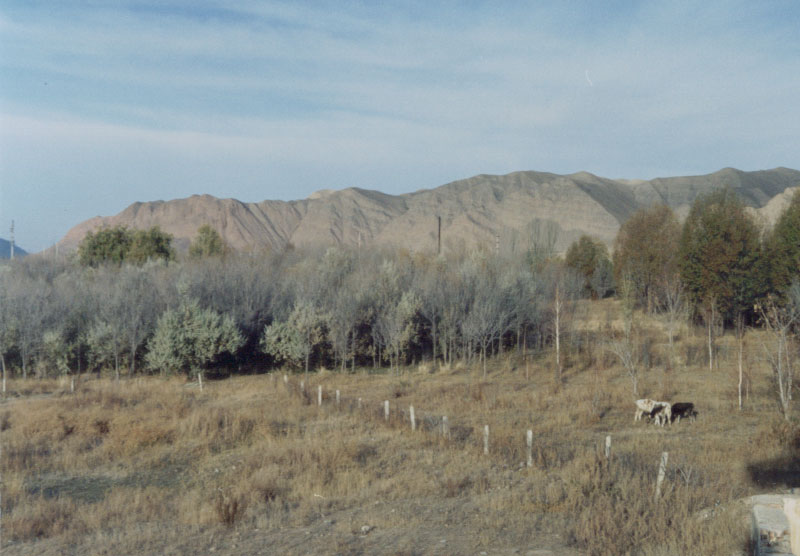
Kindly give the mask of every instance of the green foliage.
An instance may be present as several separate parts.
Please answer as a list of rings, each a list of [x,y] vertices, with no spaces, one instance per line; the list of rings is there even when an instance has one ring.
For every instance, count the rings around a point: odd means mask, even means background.
[[[758,229],[745,211],[744,206],[733,190],[726,188],[697,198],[684,225],[680,242],[680,271],[690,302],[697,308],[709,309],[713,306],[728,323],[737,315],[752,312],[754,301],[764,293],[764,277],[760,272],[760,257],[761,253]]]
[[[194,259],[197,259],[224,255],[228,248],[221,236],[217,230],[208,225],[202,225],[199,229],[189,248],[189,256]]]
[[[571,244],[567,251],[565,261],[567,266],[576,270],[584,279],[584,293],[594,298],[603,297],[611,287],[609,277],[611,267],[606,245],[600,241],[595,240],[586,235],[582,235],[579,239]]]
[[[88,232],[78,248],[79,260],[82,265],[96,267],[107,263],[118,265],[127,262],[140,265],[151,259],[158,259],[171,260],[175,258],[174,253],[171,247],[172,236],[160,230],[157,225],[147,230],[129,230],[124,225],[111,228],[104,228],[94,232]]]
[[[782,292],[795,280],[800,279],[800,188],[795,193],[789,206],[780,217],[768,238],[765,247],[766,255],[765,260],[770,266],[770,282],[773,292]]]
[[[222,316],[210,309],[202,309],[196,299],[189,298],[184,295],[180,307],[175,310],[169,309],[162,314],[157,323],[155,332],[148,344],[147,363],[152,370],[170,373],[197,371],[223,352],[234,353],[245,342],[232,318],[228,316]]]
[[[50,330],[44,332],[38,361],[41,375],[61,375],[69,373],[69,360],[72,353],[72,346],[68,344],[64,336],[60,331]]]
[[[277,360],[298,367],[302,364],[304,352],[300,335],[297,330],[284,321],[276,321],[270,325],[265,326],[263,334],[260,341],[260,347],[263,352],[271,356]]]
[[[79,246],[78,251],[80,263],[85,266],[95,267],[105,263],[120,265],[125,259],[133,240],[133,233],[124,226],[118,226],[111,228],[104,228],[94,232],[88,232]]]
[[[621,283],[623,279],[630,282],[631,292],[637,303],[646,304],[649,311],[662,302],[660,289],[676,275],[681,230],[677,219],[671,209],[664,204],[636,211],[621,227],[615,240],[613,260],[614,275],[617,283]]]
[[[163,232],[157,225],[147,230],[138,230],[134,232],[130,248],[125,258],[126,261],[134,264],[141,265],[151,259],[175,260],[175,253],[171,246],[173,235]]]
[[[295,305],[286,323],[278,321],[265,328],[260,344],[262,351],[288,363],[295,365],[305,361],[305,371],[308,372],[310,355],[316,346],[322,342],[325,337],[325,331],[326,315],[321,312],[311,303],[307,301],[299,301]]]
[[[113,331],[110,324],[98,320],[89,328],[85,335],[85,339],[88,349],[88,361],[90,368],[100,368],[105,366],[109,366],[114,358],[114,350]]]

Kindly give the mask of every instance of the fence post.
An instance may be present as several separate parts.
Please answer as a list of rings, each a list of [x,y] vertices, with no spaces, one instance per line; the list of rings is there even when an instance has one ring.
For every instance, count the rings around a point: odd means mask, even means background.
[[[302,379],[300,382],[300,392],[303,393],[305,392],[305,383]]]
[[[413,405],[410,405],[409,408],[411,426],[411,430],[414,431],[416,430],[416,425],[414,408]]]
[[[533,431],[530,429],[528,429],[526,435],[527,457],[527,467],[532,467],[532,455],[533,435]]]
[[[357,406],[358,410],[361,410],[362,408],[362,398],[359,397],[357,401]]]
[[[489,453],[489,425],[485,425],[484,430],[484,435],[483,441],[484,439],[484,455],[488,455]]]
[[[606,460],[610,460],[611,446],[611,436],[607,435],[605,439],[605,445],[604,452]]]
[[[443,415],[442,420],[442,435],[445,439],[449,438],[449,430],[448,417]]]
[[[385,421],[388,422],[389,420],[389,401],[385,399],[384,404],[384,411]]]
[[[322,404],[322,385],[318,386],[318,406],[321,406]]]
[[[288,375],[286,374],[284,374],[283,377],[284,384],[288,385]]]
[[[660,496],[661,492],[661,486],[665,476],[666,469],[668,458],[668,452],[662,452],[659,468],[657,481],[655,495],[656,500]]]
[[[75,389],[75,381],[74,377],[71,377],[71,383],[70,387],[71,389],[71,393],[74,393]],[[5,394],[5,379],[3,379],[4,383],[3,384],[4,390],[3,390]]]
[[[336,405],[339,406],[340,402],[340,390],[337,389],[335,392],[336,400]]]
[[[198,382],[200,391],[204,390],[203,389],[202,373],[199,372],[197,376],[198,376]]]

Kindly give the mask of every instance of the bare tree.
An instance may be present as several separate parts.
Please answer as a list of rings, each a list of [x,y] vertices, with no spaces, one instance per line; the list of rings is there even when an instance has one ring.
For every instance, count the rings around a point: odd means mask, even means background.
[[[636,300],[636,296],[633,282],[624,275],[619,286],[619,292],[622,300],[623,318],[623,327],[622,336],[609,342],[608,349],[618,357],[630,379],[634,397],[638,397],[639,393],[638,387],[639,381],[639,362],[640,356],[638,347],[634,340],[634,312]]]
[[[563,351],[563,340],[570,327],[575,307],[575,301],[582,287],[582,279],[570,270],[557,263],[553,263],[547,269],[547,279],[549,283],[549,320],[551,337],[554,344],[555,354],[554,377],[559,384],[563,379],[564,362]]]
[[[757,306],[758,311],[765,329],[770,333],[772,346],[762,343],[766,359],[772,371],[777,391],[780,410],[786,420],[790,418],[794,369],[790,355],[792,339],[791,334],[792,327],[800,320],[800,306],[791,299],[787,305],[782,307],[773,298],[768,301]]]
[[[675,341],[676,329],[680,322],[685,321],[687,316],[686,309],[687,308],[685,290],[683,283],[678,273],[671,272],[665,273],[659,283],[659,287],[667,321],[666,325],[670,355],[670,367],[675,367]]]
[[[23,378],[27,378],[31,360],[41,345],[43,330],[48,329],[47,322],[51,314],[50,305],[52,298],[52,285],[38,277],[28,281],[14,280],[9,282],[7,302],[9,319],[16,332],[16,344],[20,352],[22,363]]]

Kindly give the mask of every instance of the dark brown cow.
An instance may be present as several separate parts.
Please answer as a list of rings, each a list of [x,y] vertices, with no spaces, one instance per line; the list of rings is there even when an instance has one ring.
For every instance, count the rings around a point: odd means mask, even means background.
[[[675,422],[679,422],[683,418],[687,418],[694,421],[699,413],[695,409],[694,404],[690,402],[677,402],[672,404],[672,418]]]

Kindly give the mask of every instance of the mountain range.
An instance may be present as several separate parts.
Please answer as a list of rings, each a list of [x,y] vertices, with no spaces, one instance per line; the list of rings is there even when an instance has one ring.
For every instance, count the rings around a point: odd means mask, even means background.
[[[139,230],[157,225],[175,237],[174,244],[180,250],[187,247],[200,226],[207,224],[216,229],[230,246],[239,250],[280,249],[286,246],[333,245],[383,245],[430,251],[437,249],[438,220],[440,216],[443,249],[482,244],[490,248],[503,247],[525,241],[540,241],[543,233],[553,240],[559,252],[584,233],[611,245],[621,224],[637,209],[659,203],[670,205],[682,219],[697,196],[727,185],[737,192],[756,218],[770,225],[788,203],[793,189],[800,186],[800,171],[784,168],[750,172],[727,168],[707,175],[660,178],[649,180],[608,179],[585,172],[563,175],[528,170],[504,175],[479,175],[430,189],[395,195],[357,188],[318,191],[305,199],[290,201],[267,200],[253,203],[202,195],[167,201],[136,202],[114,216],[92,218],[73,227],[58,244],[64,250],[75,249],[87,232],[106,226],[122,225]]]
[[[5,239],[0,238],[0,259],[10,259],[11,242]],[[14,257],[23,257],[29,253],[15,244],[14,249]]]

